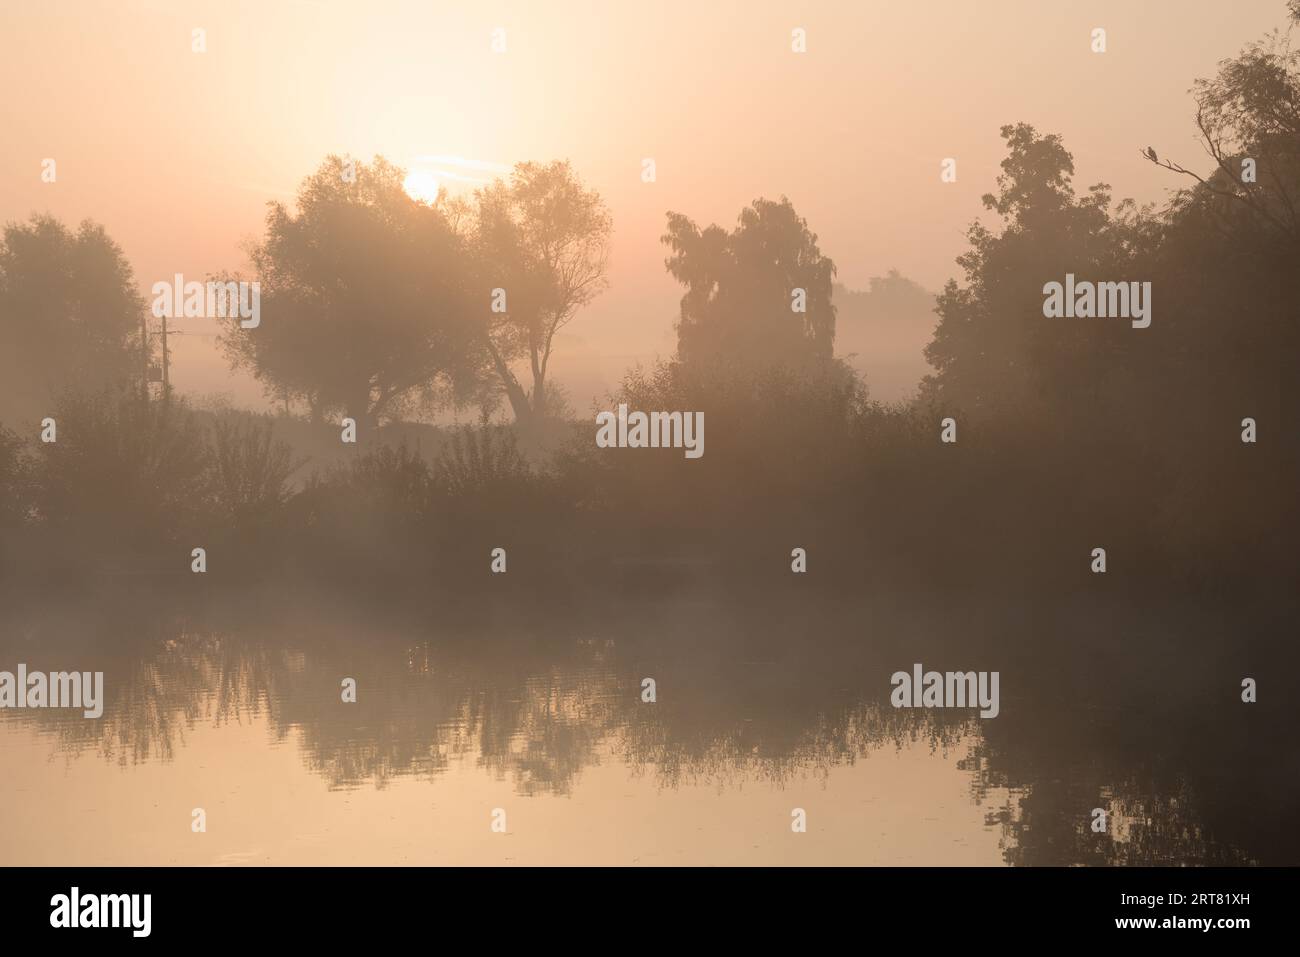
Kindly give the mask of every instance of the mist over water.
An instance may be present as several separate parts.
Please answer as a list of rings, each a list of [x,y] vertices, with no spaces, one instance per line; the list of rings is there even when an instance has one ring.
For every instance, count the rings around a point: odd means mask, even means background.
[[[1186,652],[1205,636],[1197,622],[1173,610],[1159,632],[1128,609],[1045,617],[995,603],[940,609],[883,595],[809,609],[783,595],[728,601],[683,595],[666,602],[620,601],[570,619],[505,605],[456,616],[409,601],[365,614],[331,594],[230,595],[200,613],[131,602],[121,593],[63,603],[57,614],[7,611],[2,659],[55,669],[73,657],[105,670],[108,692],[105,716],[95,723],[55,711],[6,711],[0,718],[4,857],[14,863],[596,863],[1079,864],[1294,863],[1294,829],[1258,809],[1294,801],[1297,770],[1253,722],[1293,722],[1290,709],[1264,703],[1243,722],[1205,725],[1195,702],[1217,682],[1208,661]],[[888,673],[920,660],[975,668],[1002,661],[1003,703],[998,719],[983,722],[971,710],[896,710],[889,705]],[[1116,672],[1113,633],[1141,627],[1147,648]],[[486,828],[489,808],[504,807],[512,823],[503,844]],[[1110,834],[1090,834],[1085,813],[1095,805],[1111,808]],[[180,841],[193,805],[206,810],[208,833]],[[789,833],[791,808],[808,811],[807,835]],[[357,703],[340,706],[343,676],[357,679]],[[656,678],[659,701],[641,701],[644,676]]]

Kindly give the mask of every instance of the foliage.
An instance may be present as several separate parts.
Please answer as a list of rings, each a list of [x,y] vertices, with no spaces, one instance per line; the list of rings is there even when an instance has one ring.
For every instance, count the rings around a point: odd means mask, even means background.
[[[7,224],[0,239],[0,401],[10,419],[43,414],[52,398],[70,383],[93,389],[139,381],[142,365],[140,330],[144,306],[125,256],[101,226],[87,220],[74,232],[49,215],[36,215],[26,224]]]
[[[672,251],[666,262],[669,273],[685,287],[677,327],[679,360],[687,364],[727,365],[746,370],[779,364],[802,368],[831,360],[835,330],[835,308],[831,300],[835,264],[820,252],[815,235],[784,196],[779,203],[759,198],[741,212],[736,230],[729,232],[714,224],[701,231],[691,219],[671,211],[662,241]],[[806,312],[794,312],[791,293],[798,288],[806,292]]]
[[[403,171],[378,157],[369,165],[332,156],[300,187],[296,214],[278,203],[271,204],[264,237],[251,253],[261,287],[263,321],[257,328],[245,329],[233,322],[221,341],[232,364],[251,370],[274,396],[305,400],[315,418],[339,411],[369,425],[400,413],[406,404],[453,390],[473,390],[483,361],[465,281],[468,273],[467,251],[440,207],[413,201],[402,188]]]

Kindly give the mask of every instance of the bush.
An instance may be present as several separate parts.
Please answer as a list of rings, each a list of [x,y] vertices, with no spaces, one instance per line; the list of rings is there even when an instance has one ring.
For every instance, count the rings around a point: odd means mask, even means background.
[[[24,523],[30,508],[31,465],[24,453],[23,443],[15,433],[0,427],[0,528],[13,528]]]
[[[286,442],[273,440],[273,425],[267,418],[229,414],[219,416],[213,421],[207,459],[207,477],[208,491],[217,516],[241,528],[263,524],[278,512],[290,497],[289,478],[302,462],[294,463],[292,450]]]
[[[496,498],[504,496],[528,483],[532,476],[531,468],[519,449],[515,436],[509,429],[489,426],[477,427],[466,426],[455,430],[436,458],[432,474],[434,484],[441,493],[452,498]]]
[[[102,542],[126,548],[178,541],[196,525],[204,506],[207,452],[201,431],[183,402],[151,403],[130,392],[111,390],[95,394],[66,392],[54,407],[58,441],[39,444],[35,475],[34,505],[37,517],[48,530],[74,536],[78,543]]]

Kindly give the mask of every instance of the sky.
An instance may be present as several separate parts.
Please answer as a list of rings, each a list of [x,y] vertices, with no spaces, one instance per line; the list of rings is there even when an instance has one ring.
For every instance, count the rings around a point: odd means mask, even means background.
[[[665,273],[660,238],[668,209],[729,227],[754,198],[788,196],[838,266],[838,280],[855,289],[892,268],[934,290],[959,272],[954,262],[1003,158],[1000,126],[1022,121],[1061,135],[1076,161],[1076,187],[1109,182],[1116,196],[1161,203],[1182,182],[1138,155],[1147,146],[1194,169],[1207,163],[1194,137],[1192,83],[1287,19],[1283,0],[1115,0],[763,2],[405,2],[116,0],[0,0],[0,79],[7,94],[0,110],[0,222],[48,211],[66,221],[98,220],[124,249],[144,294],[156,280],[249,268],[244,250],[260,234],[268,201],[292,202],[298,184],[331,153],[384,157],[461,192],[521,161],[565,159],[605,198],[615,222],[608,290],[566,328],[552,367],[580,406],[630,364],[673,352],[679,287]],[[173,383],[180,392],[227,392],[241,405],[261,400],[254,382],[230,375],[204,320],[195,320],[174,347]],[[941,183],[940,163],[957,159],[957,182]],[[56,159],[57,181],[41,182],[42,160]],[[791,51],[793,29],[806,30],[807,52]],[[1106,53],[1092,52],[1092,30],[1106,30]],[[641,181],[644,158],[655,159],[656,182]],[[206,31],[206,52],[192,50],[194,29]],[[505,52],[492,50],[496,28],[505,30]]]

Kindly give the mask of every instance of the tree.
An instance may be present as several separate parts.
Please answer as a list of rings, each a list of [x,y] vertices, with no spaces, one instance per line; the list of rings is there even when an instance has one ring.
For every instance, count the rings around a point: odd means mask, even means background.
[[[370,165],[330,156],[299,190],[296,215],[279,203],[271,203],[264,239],[250,253],[261,286],[262,323],[248,330],[233,321],[222,341],[231,364],[249,368],[275,398],[296,397],[307,402],[315,417],[337,411],[372,425],[402,412],[419,399],[428,402],[472,388],[484,362],[466,296],[467,250],[439,204],[418,203],[402,190],[403,171],[378,156]]]
[[[478,257],[482,311],[487,317],[482,341],[518,423],[538,422],[545,417],[548,408],[547,377],[557,332],[605,288],[612,220],[599,194],[583,186],[568,161],[543,164],[527,162],[516,165],[508,182],[498,180],[475,194],[473,236]],[[532,389],[525,389],[511,368],[511,362],[527,358]],[[505,312],[490,312],[491,293],[496,288],[505,292]]]
[[[1109,187],[1100,183],[1078,198],[1073,189],[1074,160],[1056,135],[1039,135],[1032,126],[1021,124],[1001,128],[1009,150],[998,179],[999,193],[984,195],[983,204],[1004,220],[1000,234],[977,222],[969,230],[970,249],[957,259],[967,275],[965,286],[950,280],[938,300],[939,323],[924,355],[936,371],[926,381],[923,391],[929,397],[978,416],[1023,421],[1058,411],[1082,415],[1102,397],[1101,380],[1110,370],[1107,360],[1126,326],[1043,318],[1043,285],[1072,273],[1080,280],[1124,281],[1144,278],[1133,272],[1131,247],[1141,236],[1145,223],[1124,203],[1121,216],[1111,217]]]
[[[93,389],[139,381],[143,364],[141,323],[145,306],[123,253],[101,226],[86,220],[75,233],[50,216],[40,215],[23,224],[7,224],[0,242],[0,399],[7,415],[32,415],[48,409],[52,398],[73,384]]]
[[[1275,32],[1220,63],[1215,77],[1194,84],[1197,130],[1212,165],[1201,174],[1169,160],[1157,164],[1191,180],[1170,205],[1151,275],[1164,291],[1167,314],[1176,316],[1178,334],[1153,359],[1148,376],[1165,387],[1143,404],[1155,415],[1188,417],[1234,435],[1245,415],[1263,422],[1287,422],[1296,408],[1300,375],[1300,315],[1292,288],[1300,263],[1300,53],[1291,50],[1289,36]],[[1221,550],[1233,535],[1249,538],[1260,516],[1267,516],[1267,531],[1293,529],[1300,518],[1294,495],[1300,448],[1294,429],[1284,428],[1259,447],[1248,495],[1234,496],[1210,509],[1198,527]],[[1203,465],[1197,493],[1234,487],[1246,477],[1232,473],[1233,457],[1217,457]],[[1189,435],[1184,440],[1194,455],[1200,435]],[[1291,18],[1300,20],[1300,1],[1290,3]]]
[[[835,327],[835,308],[831,300],[835,264],[819,250],[816,237],[785,196],[779,203],[760,198],[741,212],[736,230],[730,233],[715,224],[701,231],[687,216],[669,211],[667,231],[661,239],[673,252],[664,262],[670,274],[686,287],[677,324],[679,360],[691,364],[703,362],[745,368],[760,368],[782,365],[798,368],[831,360]],[[794,310],[796,289],[803,290],[803,312]]]
[[[1247,212],[1285,244],[1300,248],[1300,52],[1291,50],[1288,38],[1276,32],[1265,40],[1248,45],[1238,57],[1222,62],[1216,78],[1198,80],[1194,88],[1197,106],[1196,122],[1202,146],[1215,165],[1205,177],[1176,162],[1161,159],[1150,148],[1144,154],[1149,161],[1197,181],[1197,193],[1184,199],[1214,203],[1222,229],[1231,229],[1235,211]],[[1300,23],[1300,0],[1291,0],[1291,17]]]

